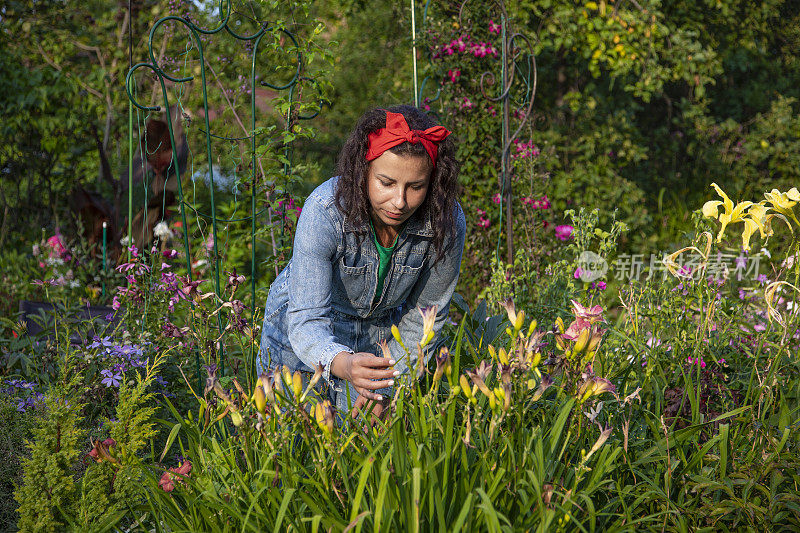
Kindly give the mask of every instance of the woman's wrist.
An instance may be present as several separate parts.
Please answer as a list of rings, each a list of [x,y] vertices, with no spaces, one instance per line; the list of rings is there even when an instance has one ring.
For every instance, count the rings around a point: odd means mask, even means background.
[[[331,362],[330,369],[330,373],[335,376],[342,379],[348,379],[348,373],[347,369],[350,358],[353,354],[346,351],[342,351],[335,356]]]

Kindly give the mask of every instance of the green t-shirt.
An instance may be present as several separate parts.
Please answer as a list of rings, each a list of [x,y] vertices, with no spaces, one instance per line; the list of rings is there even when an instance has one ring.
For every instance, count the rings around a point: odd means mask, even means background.
[[[372,303],[375,303],[380,298],[388,271],[392,254],[397,244],[398,238],[396,237],[391,247],[384,247],[379,242],[371,220],[370,221],[373,239],[378,252],[379,261],[378,272],[378,281],[375,296]]]

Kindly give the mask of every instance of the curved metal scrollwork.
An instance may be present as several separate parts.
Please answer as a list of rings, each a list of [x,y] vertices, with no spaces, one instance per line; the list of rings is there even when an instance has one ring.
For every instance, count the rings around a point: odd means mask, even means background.
[[[256,211],[256,171],[258,164],[256,153],[256,85],[278,91],[289,91],[289,109],[285,117],[287,130],[297,120],[308,120],[318,116],[322,106],[321,97],[317,112],[304,115],[292,112],[295,89],[304,83],[310,84],[319,95],[319,88],[315,79],[302,75],[303,59],[297,39],[291,32],[282,27],[278,31],[287,37],[294,56],[292,78],[286,83],[272,83],[263,79],[258,81],[256,75],[259,46],[264,36],[276,29],[265,24],[250,35],[241,35],[230,25],[232,10],[231,0],[219,0],[219,24],[211,29],[204,29],[184,17],[166,16],[155,22],[149,33],[148,50],[149,62],[141,62],[132,66],[127,73],[125,88],[131,103],[138,109],[146,112],[163,110],[159,105],[145,105],[137,101],[133,90],[135,73],[141,69],[148,69],[156,76],[163,98],[163,108],[167,115],[166,122],[173,154],[178,154],[177,150],[170,99],[165,80],[175,84],[189,83],[196,79],[195,75],[182,77],[169,75],[158,62],[154,49],[155,37],[160,27],[170,22],[182,25],[188,30],[191,45],[188,49],[195,48],[199,57],[199,72],[202,94],[204,117],[204,127],[198,129],[205,135],[209,183],[211,213],[197,213],[201,217],[209,219],[212,227],[214,291],[221,296],[220,275],[220,263],[217,224],[235,221],[251,220],[251,293],[253,305],[256,300],[255,286],[257,264],[255,239],[256,219],[264,210]],[[213,35],[224,31],[237,40],[252,43],[250,71],[250,97],[251,125],[245,136],[235,137],[214,134],[211,129],[206,75],[207,68],[204,45],[201,35]],[[233,142],[250,141],[251,165],[251,211],[248,217],[224,219],[218,218],[214,198],[214,162],[211,142],[212,138]],[[185,200],[177,161],[174,157],[171,165],[176,177],[181,219],[184,228],[183,243],[186,253],[186,266],[190,280],[192,274]],[[284,145],[285,159],[289,160],[290,146]],[[291,169],[290,164],[284,164],[284,172],[287,176]],[[220,313],[218,314],[220,331],[224,330]]]
[[[512,263],[514,254],[513,243],[512,191],[510,151],[514,141],[526,125],[532,112],[537,86],[537,68],[532,44],[528,37],[519,32],[509,33],[508,29],[509,19],[504,2],[500,0],[491,1],[501,13],[501,30],[500,87],[498,96],[490,96],[487,86],[497,85],[497,78],[494,72],[488,71],[482,73],[479,84],[482,96],[492,102],[500,102],[502,106],[502,130],[501,169],[499,180],[501,204],[501,228],[504,208],[506,221],[507,262]],[[515,130],[511,133],[510,107],[513,88],[521,84],[525,89],[521,100],[524,110],[519,116],[519,122]],[[459,7],[459,24],[463,26],[463,16],[465,8],[470,0],[464,0]],[[527,73],[522,71],[520,61],[526,61],[530,67]],[[498,253],[500,240],[498,235]]]

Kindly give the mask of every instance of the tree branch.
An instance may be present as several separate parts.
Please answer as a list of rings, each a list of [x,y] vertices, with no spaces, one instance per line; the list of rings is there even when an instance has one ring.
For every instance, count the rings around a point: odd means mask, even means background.
[[[70,72],[65,72],[62,67],[53,61],[47,54],[41,46],[41,44],[37,42],[37,47],[40,53],[47,63],[58,71],[64,74],[66,77],[74,79],[81,87],[91,94],[101,99],[105,99],[102,93],[91,87],[78,78],[71,76]]]

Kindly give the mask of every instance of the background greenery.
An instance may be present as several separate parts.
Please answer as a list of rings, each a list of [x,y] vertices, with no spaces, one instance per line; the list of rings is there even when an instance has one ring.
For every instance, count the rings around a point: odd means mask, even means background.
[[[249,193],[255,186],[261,215],[254,243],[247,223],[235,220],[219,228],[222,291],[186,278],[210,280],[209,224],[191,209],[186,224],[173,215],[154,249],[112,257],[109,269],[79,230],[74,193],[91,191],[112,207],[118,229],[126,216],[128,101],[122,88],[129,64],[146,59],[149,27],[163,15],[183,16],[210,27],[217,18],[211,2],[132,1],[132,40],[128,42],[127,3],[9,1],[0,6],[0,282],[0,375],[3,461],[12,472],[0,481],[2,519],[25,530],[144,528],[242,530],[246,527],[431,529],[457,523],[474,530],[600,530],[795,529],[799,523],[797,293],[784,286],[766,300],[767,283],[798,281],[797,236],[778,224],[769,243],[754,236],[754,249],[765,246],[763,279],[655,277],[641,283],[584,284],[575,274],[577,253],[592,249],[612,263],[620,254],[686,250],[706,266],[718,253],[739,253],[739,225],[706,251],[703,231],[720,227],[698,213],[716,181],[736,202],[797,185],[800,165],[799,2],[523,1],[505,3],[510,31],[526,36],[537,59],[538,85],[532,113],[518,139],[531,153],[513,159],[515,256],[509,265],[495,254],[505,248],[498,203],[500,109],[481,93],[481,76],[501,68],[493,54],[443,52],[455,39],[499,47],[499,9],[478,3],[435,2],[417,8],[419,79],[427,79],[421,104],[457,134],[463,168],[461,201],[468,219],[468,236],[452,324],[445,333],[451,359],[432,359],[422,379],[399,387],[386,419],[375,427],[338,421],[315,399],[298,400],[294,376],[256,377],[253,368],[261,310],[269,283],[291,252],[291,234],[305,194],[333,173],[337,152],[358,116],[368,108],[412,101],[410,15],[407,3],[352,0],[234,2],[235,15],[244,27],[274,22],[263,75],[285,80],[291,63],[282,27],[298,36],[305,74],[314,79],[291,104],[285,94],[260,93],[258,183],[248,184],[249,153],[240,143],[217,143],[211,156],[222,184],[214,191],[218,215],[233,220],[249,209]],[[248,50],[229,38],[207,42],[215,134],[238,136],[249,118],[249,97],[240,75],[246,75]],[[199,86],[171,92],[179,99],[190,152],[183,180],[188,203],[205,213],[211,205]],[[167,68],[195,70],[198,59],[178,30],[166,25],[154,49]],[[15,312],[20,299],[55,303],[51,324],[36,336]],[[598,312],[591,351],[562,329],[581,313],[572,300]],[[112,304],[117,312],[86,321],[73,319],[88,304]],[[151,78],[140,76],[135,89],[143,102],[155,101]],[[295,116],[321,101],[325,104],[319,117],[304,123]],[[522,121],[519,83],[511,103],[512,126]],[[237,278],[249,272],[251,246],[256,248],[257,280]],[[501,309],[508,296],[529,313],[524,317]],[[265,406],[255,399],[270,383],[278,395]],[[134,115],[134,143],[149,117]],[[182,234],[189,233],[191,256],[183,257]],[[572,228],[569,239],[556,236],[558,226]],[[256,301],[249,298],[249,282],[257,283]]]

